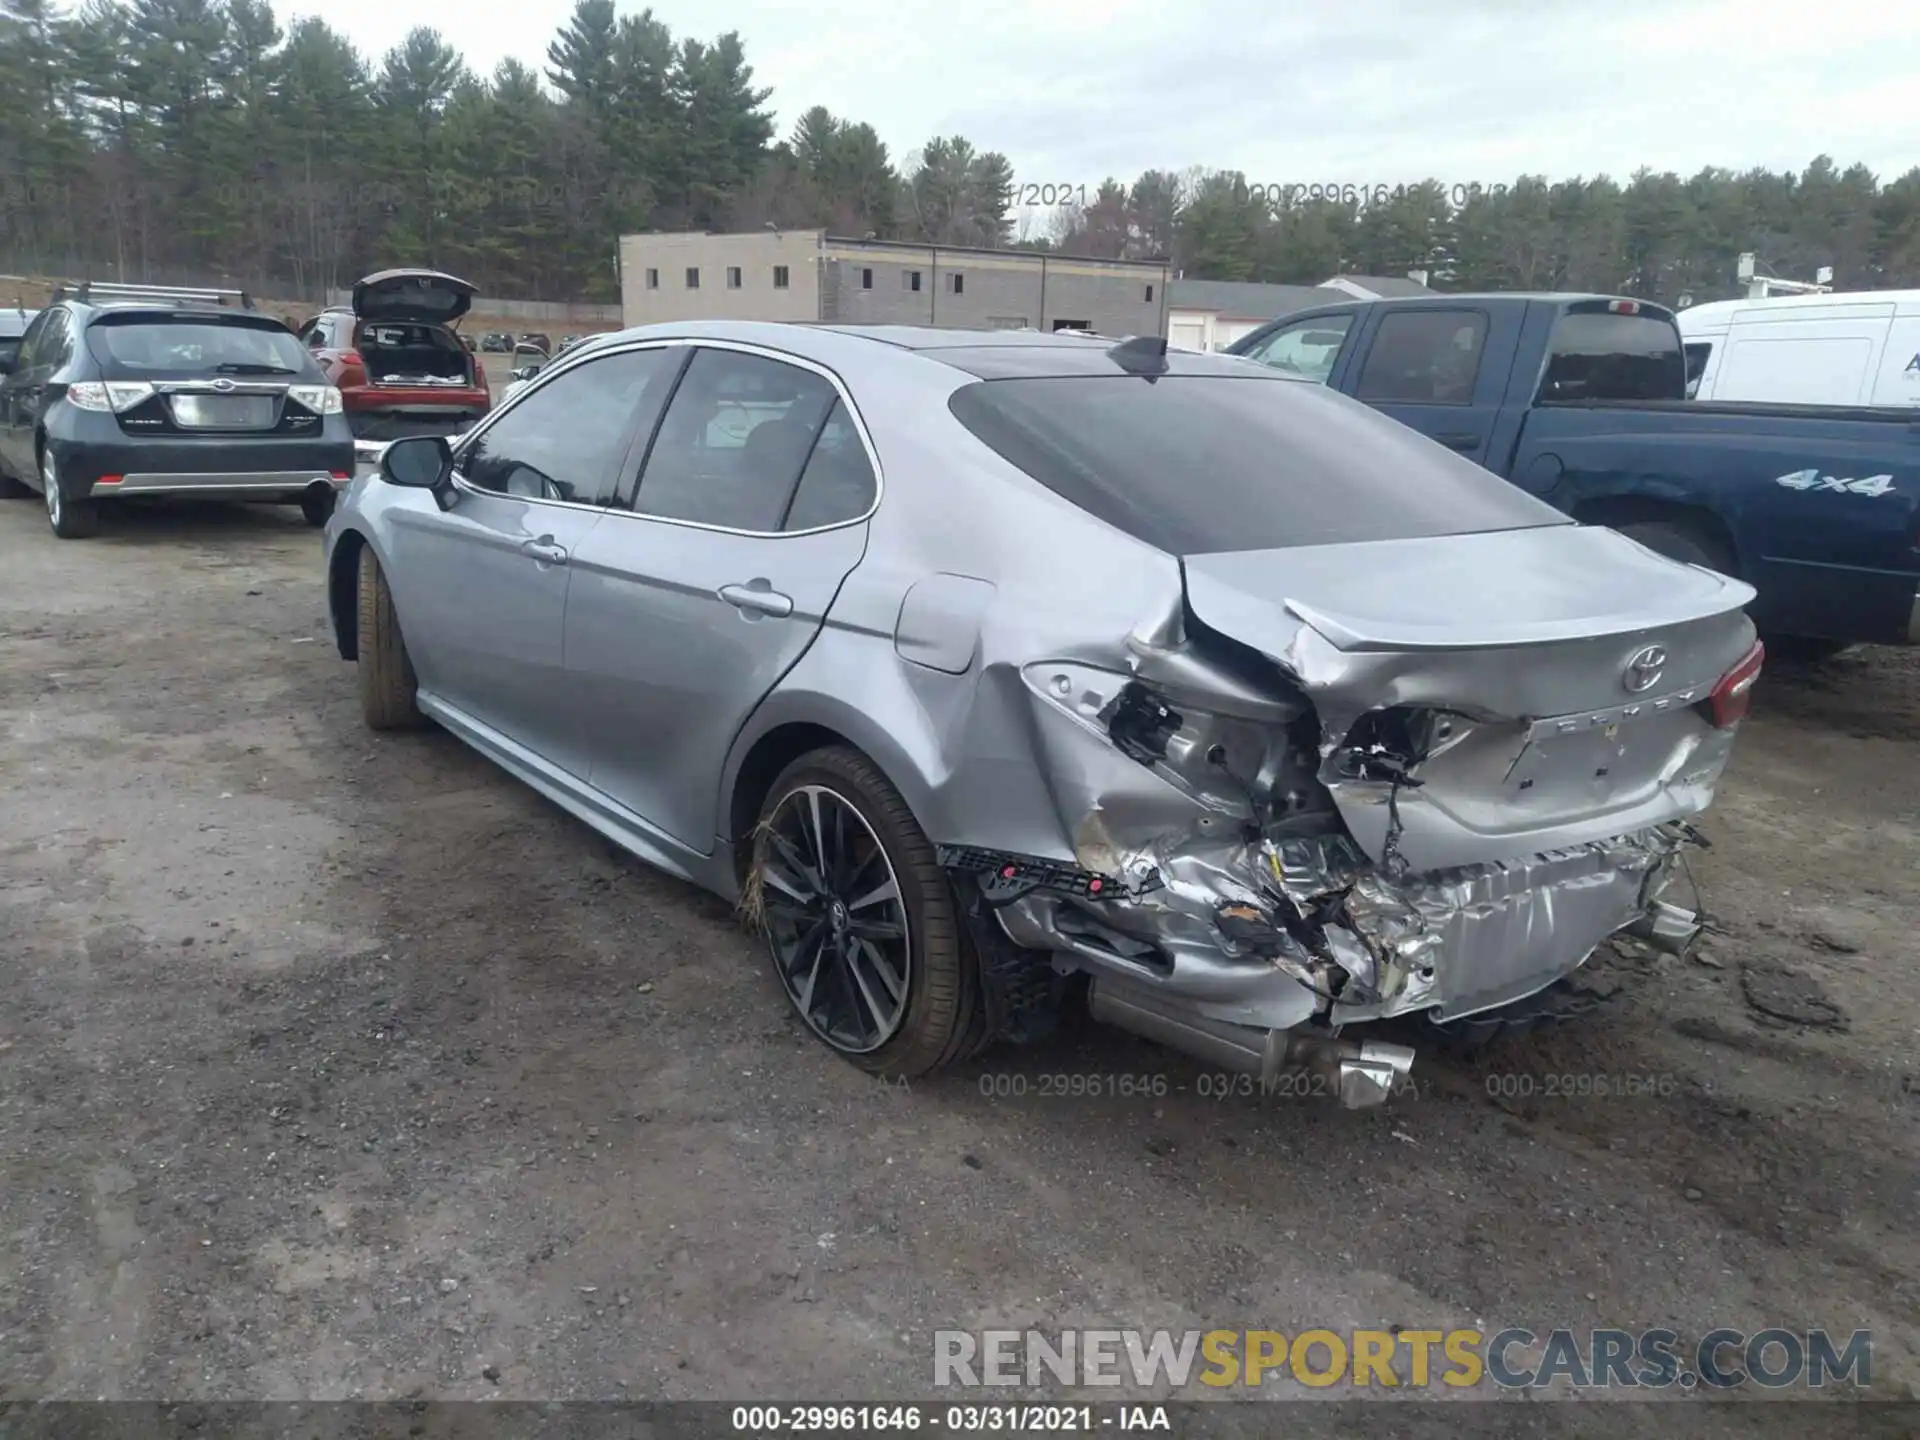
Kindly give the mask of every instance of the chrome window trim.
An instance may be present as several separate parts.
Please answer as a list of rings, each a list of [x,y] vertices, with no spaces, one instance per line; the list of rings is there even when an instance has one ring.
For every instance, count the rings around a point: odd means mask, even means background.
[[[614,345],[596,346],[587,354],[579,353],[588,347],[578,347],[561,362],[552,362],[534,379],[464,435],[454,453],[452,479],[456,489],[475,495],[501,497],[506,493],[487,490],[469,483],[458,470],[461,455],[489,427],[555,378],[581,365],[636,350],[687,347],[730,350],[782,362],[816,373],[829,381],[853,421],[875,479],[875,496],[861,515],[831,524],[793,531],[769,531],[738,528],[655,515],[631,508],[520,496],[507,497],[531,504],[594,512],[708,532],[766,539],[800,538],[866,524],[876,514],[885,494],[884,474],[869,429],[846,384],[836,372],[820,362],[755,342],[685,336],[643,338]]]

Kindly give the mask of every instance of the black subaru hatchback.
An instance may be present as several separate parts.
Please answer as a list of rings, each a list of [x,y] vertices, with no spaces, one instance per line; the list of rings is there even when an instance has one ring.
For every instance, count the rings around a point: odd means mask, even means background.
[[[155,287],[85,285],[60,291],[29,327],[16,354],[0,365],[0,495],[42,494],[55,535],[71,539],[96,534],[102,504],[121,497],[171,495],[298,504],[311,525],[325,525],[338,491],[353,480],[354,450],[338,390],[329,385],[306,349],[281,321],[255,311],[243,292],[167,290]]]

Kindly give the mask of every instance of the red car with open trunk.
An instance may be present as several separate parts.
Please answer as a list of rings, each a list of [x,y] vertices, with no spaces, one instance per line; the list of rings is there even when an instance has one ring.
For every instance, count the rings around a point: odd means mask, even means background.
[[[470,283],[442,272],[399,268],[367,276],[354,285],[352,307],[331,307],[301,326],[298,334],[341,394],[346,415],[355,437],[382,441],[418,434],[454,434],[468,429],[491,409],[491,393],[477,356],[466,348],[452,326],[469,311],[476,290]]]

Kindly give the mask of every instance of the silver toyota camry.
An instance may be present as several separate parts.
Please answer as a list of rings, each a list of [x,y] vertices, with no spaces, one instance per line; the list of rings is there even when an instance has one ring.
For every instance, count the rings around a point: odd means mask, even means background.
[[[1157,339],[708,322],[635,329],[559,359],[465,436],[396,441],[355,481],[326,530],[327,593],[341,656],[356,664],[365,720],[379,730],[434,721],[642,859],[738,902],[805,1025],[854,1062],[888,1075],[923,1074],[998,1041],[1040,1038],[1069,1006],[1263,1080],[1304,1071],[1352,1106],[1378,1102],[1408,1070],[1413,1050],[1367,1037],[1366,1022],[1411,1013],[1454,1026],[1547,991],[1622,928],[1683,947],[1698,921],[1665,893],[1721,773],[1762,659],[1738,580],[1664,560],[1611,530],[1583,527],[1438,444],[1335,392],[1235,358],[1173,352]]]

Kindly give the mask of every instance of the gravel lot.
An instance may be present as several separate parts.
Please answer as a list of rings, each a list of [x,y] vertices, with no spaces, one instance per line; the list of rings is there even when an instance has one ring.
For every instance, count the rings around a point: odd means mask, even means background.
[[[869,1398],[928,1394],[935,1328],[1669,1325],[1691,1338],[1715,1327],[1873,1329],[1875,1394],[1905,1399],[1920,1376],[1920,867],[1920,655],[1864,651],[1817,670],[1770,669],[1694,873],[1723,929],[1701,961],[1610,955],[1597,975],[1619,991],[1605,1016],[1465,1066],[1422,1056],[1419,1095],[1358,1115],[1310,1101],[1200,1099],[1198,1068],[1141,1041],[1096,1031],[904,1089],[872,1083],[803,1036],[762,957],[722,904],[645,869],[441,733],[379,739],[360,728],[351,677],[327,639],[316,536],[289,510],[210,506],[117,513],[98,542],[55,542],[35,502],[0,502],[0,1398],[697,1397]],[[997,1097],[982,1092],[1053,1073],[1166,1076],[1164,1099]],[[1667,1094],[1599,1098],[1545,1094],[1559,1076],[1656,1077]]]

